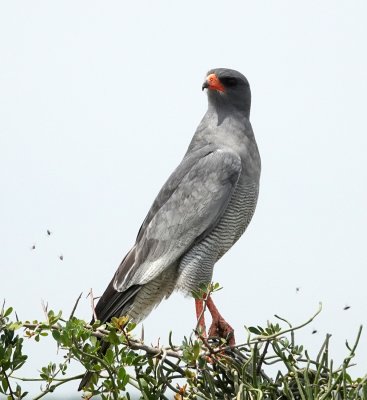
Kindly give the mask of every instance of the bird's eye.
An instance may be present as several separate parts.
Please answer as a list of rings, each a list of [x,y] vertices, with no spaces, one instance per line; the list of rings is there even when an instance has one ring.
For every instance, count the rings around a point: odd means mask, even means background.
[[[236,78],[230,77],[224,77],[220,79],[224,86],[229,87],[234,87],[236,86],[238,82]]]

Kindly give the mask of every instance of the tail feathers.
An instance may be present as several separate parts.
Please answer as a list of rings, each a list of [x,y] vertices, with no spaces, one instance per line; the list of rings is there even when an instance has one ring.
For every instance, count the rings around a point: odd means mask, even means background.
[[[86,371],[86,372],[81,381],[78,388],[78,391],[82,390],[84,388],[88,388],[91,382],[91,378],[93,377],[94,372],[90,371]],[[110,344],[106,342],[102,342],[101,346],[99,350],[99,357],[103,357],[106,353],[110,345]]]
[[[103,323],[110,321],[112,317],[116,317],[126,315],[127,310],[133,301],[135,297],[142,287],[143,286],[138,285],[134,285],[122,292],[116,291],[113,286],[113,282],[112,280],[102,296],[99,300],[97,304],[95,309],[95,313],[98,319]]]
[[[79,391],[80,391],[85,388],[88,388],[89,385],[92,377],[93,376],[93,372],[89,371],[87,371],[84,375],[79,385],[78,390]]]
[[[116,291],[113,287],[113,280],[111,282],[97,304],[95,309],[95,313],[98,319],[103,323],[109,322],[112,317],[117,317],[125,315],[127,310],[142,287],[139,285],[132,286],[123,292]],[[94,372],[87,370],[79,385],[78,389],[79,391],[89,386],[91,382]],[[99,352],[100,357],[104,356],[110,344],[106,342],[102,342]],[[94,317],[90,323],[94,323]]]

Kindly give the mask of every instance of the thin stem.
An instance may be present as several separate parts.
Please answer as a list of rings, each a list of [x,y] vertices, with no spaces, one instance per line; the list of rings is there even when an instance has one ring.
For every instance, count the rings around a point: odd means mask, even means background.
[[[11,396],[12,400],[15,400],[14,393],[12,390],[9,378],[4,369],[3,368],[2,372],[5,377],[5,378],[7,382],[8,387],[10,396]]]
[[[295,327],[289,328],[269,336],[261,335],[257,336],[257,339],[264,341],[266,340],[270,340],[278,337],[290,332],[292,332],[296,330],[298,330],[312,322],[321,311],[322,309],[322,305],[323,304],[319,303],[319,307],[316,313],[307,321]]]
[[[81,354],[85,356],[93,359],[103,365],[107,372],[111,380],[111,381],[113,388],[113,396],[115,400],[118,400],[118,396],[116,392],[116,386],[115,381],[113,377],[113,375],[107,363],[102,359],[98,357],[91,354],[89,354],[80,349],[75,341],[74,342],[75,350],[76,350]]]
[[[32,399],[34,400],[38,400],[45,396],[48,393],[52,392],[59,386],[60,386],[65,383],[74,380],[81,379],[83,376],[83,374],[82,374],[60,380],[62,379],[57,379],[58,383],[52,386],[52,391],[51,389],[50,391],[51,386],[42,393],[34,398]]]
[[[29,378],[19,377],[11,375],[10,378],[16,380],[27,382],[44,382],[45,380],[41,378]],[[58,382],[63,382],[68,381],[73,379],[71,378],[54,378],[51,380]],[[82,378],[84,375],[85,374],[81,374],[76,376],[75,376],[72,378],[78,379]]]
[[[360,327],[357,336],[357,337],[348,357],[346,357],[344,361],[342,367],[344,372],[347,369],[351,360],[355,355],[355,351],[359,343],[363,327],[361,325]],[[339,382],[343,377],[343,372],[341,372],[335,380],[333,384],[329,383],[329,388],[320,398],[320,400],[325,400],[334,389],[339,383]],[[331,371],[330,373],[330,377],[332,377]]]
[[[70,321],[73,317],[79,302],[83,293],[84,292],[81,292],[74,305],[70,315],[69,318]]]
[[[256,374],[259,374],[261,370],[262,364],[266,355],[270,341],[267,341],[265,345],[264,349],[259,361],[256,372],[258,373]]]
[[[144,351],[148,354],[153,355],[157,355],[162,353],[162,347],[155,347],[146,345],[134,340],[130,339],[130,343],[129,347],[133,350],[140,350]],[[91,331],[91,336],[98,337],[96,338],[102,339],[108,334],[108,330],[100,329],[95,331]],[[179,351],[175,351],[168,348],[163,348],[167,351],[167,355],[171,357],[178,358],[178,359],[182,357],[182,353]],[[34,330],[42,328],[42,324],[37,324],[23,323],[22,326],[28,329]],[[47,329],[60,331],[61,327],[58,325],[53,325],[45,327]],[[92,329],[90,326],[86,326],[87,329]]]

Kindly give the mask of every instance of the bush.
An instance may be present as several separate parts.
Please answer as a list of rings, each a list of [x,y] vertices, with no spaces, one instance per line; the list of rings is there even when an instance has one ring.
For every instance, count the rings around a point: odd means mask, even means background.
[[[367,399],[367,376],[355,380],[347,373],[362,333],[362,326],[352,347],[347,343],[348,354],[340,367],[335,368],[329,356],[329,334],[325,340],[315,360],[311,359],[303,346],[296,343],[295,333],[313,320],[321,309],[304,324],[294,327],[285,319],[275,316],[276,321],[264,327],[249,327],[247,341],[234,347],[228,346],[225,340],[213,338],[208,339],[195,332],[178,346],[172,343],[169,337],[169,347],[149,347],[133,336],[134,326],[125,317],[115,318],[108,324],[100,325],[98,321],[92,326],[72,315],[65,320],[61,313],[45,310],[45,321],[21,322],[17,320],[11,307],[6,309],[3,305],[0,315],[0,392],[12,400],[26,398],[39,399],[71,380],[80,380],[83,375],[68,376],[68,367],[72,361],[83,365],[85,369],[94,372],[88,390],[84,391],[84,399],[99,395],[103,399],[130,399],[131,386],[138,390],[142,399],[246,399],[292,400]],[[38,343],[42,337],[50,334],[65,354],[64,362],[57,365],[52,362],[41,368],[38,378],[20,378],[15,376],[27,360],[27,356],[23,354],[23,340],[33,340]],[[42,392],[33,397],[23,391],[20,384],[27,380],[38,380],[43,383]],[[279,364],[278,373],[274,377],[267,376],[267,367],[272,364]],[[110,343],[105,355],[101,350],[101,343]]]

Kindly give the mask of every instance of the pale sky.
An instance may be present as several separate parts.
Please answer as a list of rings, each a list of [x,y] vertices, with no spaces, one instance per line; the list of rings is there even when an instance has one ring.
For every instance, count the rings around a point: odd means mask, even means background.
[[[299,333],[298,340],[315,354],[327,333],[332,333],[331,352],[338,364],[347,353],[344,342],[354,340],[359,325],[367,322],[366,312],[367,140],[366,104],[367,82],[367,3],[363,1],[310,1],[302,3],[291,1],[195,1],[177,2],[159,0],[154,2],[38,1],[0,2],[0,261],[1,277],[0,296],[16,309],[21,319],[42,319],[41,299],[48,301],[50,308],[69,314],[79,293],[85,292],[76,316],[89,320],[91,312],[86,295],[91,286],[97,296],[103,292],[121,260],[134,241],[139,227],[161,186],[180,161],[207,106],[206,94],[200,89],[206,71],[215,67],[235,68],[246,75],[253,89],[251,120],[262,158],[262,174],[259,202],[254,218],[244,236],[215,266],[214,279],[224,287],[214,298],[223,314],[234,327],[238,344],[246,338],[243,325],[263,325],[277,313],[297,324],[308,320],[322,300],[324,308],[317,320]],[[159,306],[144,322],[146,341],[166,343],[170,329],[177,344],[195,327],[194,301],[176,294]],[[56,357],[56,346],[26,344],[32,360],[25,374],[36,375],[39,368]],[[358,352],[359,365],[351,372],[354,376],[366,374],[367,343],[365,331]],[[65,391],[73,392],[78,384],[72,383]]]

